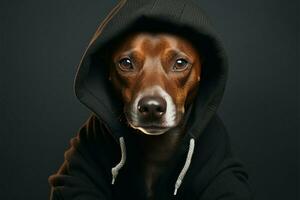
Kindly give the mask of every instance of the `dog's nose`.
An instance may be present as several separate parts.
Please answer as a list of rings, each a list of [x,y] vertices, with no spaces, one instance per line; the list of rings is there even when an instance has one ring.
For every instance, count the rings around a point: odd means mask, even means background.
[[[158,118],[165,114],[166,110],[167,103],[166,102],[162,97],[156,96],[147,96],[140,99],[140,101],[138,103],[138,111],[143,115],[146,117],[152,116],[156,118]]]

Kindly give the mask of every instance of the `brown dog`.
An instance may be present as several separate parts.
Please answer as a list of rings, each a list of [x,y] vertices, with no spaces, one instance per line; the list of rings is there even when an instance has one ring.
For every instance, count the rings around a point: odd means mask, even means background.
[[[201,61],[200,56],[191,43],[184,38],[168,33],[156,33],[140,32],[131,35],[124,40],[113,53],[111,59],[113,64],[110,69],[110,78],[115,90],[119,95],[124,103],[124,113],[130,126],[140,132],[139,142],[145,157],[141,160],[145,164],[144,172],[145,182],[147,186],[149,199],[151,198],[152,186],[156,179],[164,168],[164,164],[172,155],[182,135],[184,128],[182,122],[186,111],[195,96],[200,81],[201,65]]]

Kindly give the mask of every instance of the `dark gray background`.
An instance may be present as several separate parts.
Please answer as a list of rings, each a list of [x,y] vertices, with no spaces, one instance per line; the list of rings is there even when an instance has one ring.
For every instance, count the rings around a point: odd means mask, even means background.
[[[1,86],[0,101],[0,199],[48,199],[49,189],[47,179],[50,174],[55,173],[63,161],[63,153],[68,147],[70,138],[74,136],[83,122],[87,119],[90,113],[75,97],[73,91],[73,80],[76,68],[82,54],[98,24],[117,1],[91,0],[53,0],[49,1],[39,0],[1,0],[0,7],[1,68],[0,75]],[[251,183],[257,200],[296,200],[299,187],[299,107],[299,13],[299,3],[295,0],[242,0],[198,0],[211,18],[225,43],[231,64],[228,84],[223,101],[220,107],[220,113],[230,133],[234,150],[248,168]]]

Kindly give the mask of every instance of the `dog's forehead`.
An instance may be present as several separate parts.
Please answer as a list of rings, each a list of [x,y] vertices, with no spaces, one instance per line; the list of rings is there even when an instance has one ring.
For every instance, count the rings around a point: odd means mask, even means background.
[[[143,53],[148,55],[155,56],[167,51],[170,50],[184,51],[192,55],[196,53],[190,42],[186,40],[186,39],[176,35],[168,33],[153,33],[141,32],[130,35],[127,39],[126,37],[125,41],[121,47],[120,51],[134,51],[132,50],[143,52]]]
[[[178,44],[178,40],[175,37],[175,36],[164,34],[153,34],[142,33],[135,35],[132,39],[132,45],[140,49],[140,50],[147,51],[158,52],[164,49],[169,48],[177,48]]]

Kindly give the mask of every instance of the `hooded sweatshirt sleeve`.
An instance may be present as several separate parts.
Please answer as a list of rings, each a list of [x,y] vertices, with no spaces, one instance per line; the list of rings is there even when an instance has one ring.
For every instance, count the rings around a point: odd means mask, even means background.
[[[72,138],[70,144],[70,148],[64,153],[65,160],[57,173],[49,177],[49,182],[51,186],[51,191],[50,200],[90,200],[107,200],[111,199],[111,175],[107,169],[110,159],[107,155],[108,149],[104,150],[111,141],[109,134],[104,134],[102,130],[103,124],[92,115],[80,129],[76,137]]]
[[[253,196],[247,178],[248,177],[240,163],[232,159],[228,159],[223,163],[231,163],[232,166],[228,167],[220,172],[209,185],[198,199],[211,200],[253,200]]]

